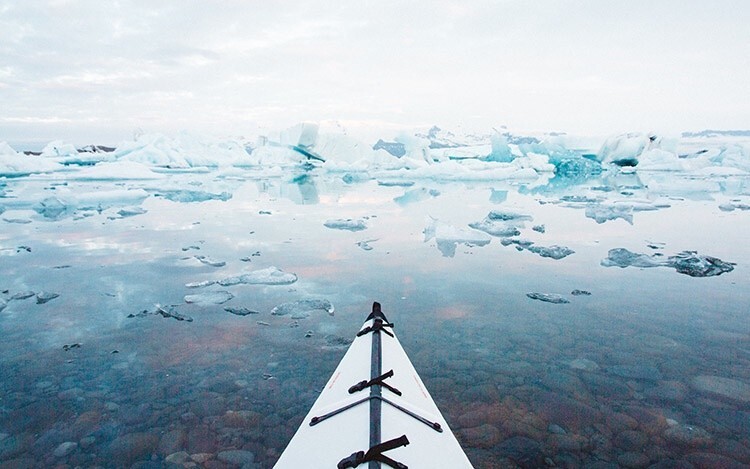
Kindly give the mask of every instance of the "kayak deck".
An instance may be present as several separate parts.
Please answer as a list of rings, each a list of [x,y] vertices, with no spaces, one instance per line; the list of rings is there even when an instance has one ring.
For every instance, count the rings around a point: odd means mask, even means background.
[[[406,468],[435,467],[468,468],[472,466],[394,334],[392,325],[385,317],[378,303],[374,303],[373,310],[275,466],[277,468],[324,467],[385,467]]]

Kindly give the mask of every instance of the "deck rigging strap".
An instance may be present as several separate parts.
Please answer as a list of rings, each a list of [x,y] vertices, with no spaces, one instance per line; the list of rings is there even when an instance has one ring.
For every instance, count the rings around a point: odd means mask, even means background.
[[[383,454],[385,452],[400,447],[408,445],[409,441],[405,434],[399,437],[373,446],[366,452],[360,451],[353,453],[348,457],[343,459],[338,463],[337,468],[340,469],[355,468],[361,464],[367,462],[376,464],[382,463],[396,469],[409,469],[406,465],[396,461]]]
[[[367,380],[363,380],[352,386],[348,390],[349,394],[353,394],[356,392],[361,391],[368,387],[377,386],[375,385],[384,387],[388,389],[395,394],[401,396],[402,392],[395,388],[384,382],[384,380],[394,375],[394,371],[391,370],[387,372],[368,381]]]

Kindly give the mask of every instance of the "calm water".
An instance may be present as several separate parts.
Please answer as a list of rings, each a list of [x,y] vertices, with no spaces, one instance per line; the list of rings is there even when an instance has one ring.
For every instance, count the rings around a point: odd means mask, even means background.
[[[278,178],[263,178],[238,170],[228,173],[173,173],[155,181],[82,181],[35,177],[0,181],[0,267],[0,335],[0,460],[9,467],[95,466],[112,467],[158,467],[182,450],[204,467],[230,467],[228,449],[262,467],[272,467],[375,301],[381,302],[402,343],[476,467],[642,467],[676,460],[699,468],[750,464],[750,221],[750,179],[690,179],[667,173],[610,175],[585,181],[490,182],[354,181],[342,174],[301,173]],[[664,258],[688,250],[737,264],[732,272],[696,279],[669,268],[605,267],[599,264],[613,247]],[[519,225],[522,238],[541,246],[565,246],[576,252],[559,260],[503,245],[499,236],[484,244],[474,231],[466,244],[456,234],[494,210],[533,216]],[[219,280],[272,266],[299,277],[293,284],[186,287],[188,283]],[[302,299],[326,299],[336,307],[334,316],[318,310],[304,319],[269,314],[276,305]],[[233,296],[224,304],[187,304],[184,296],[222,291]],[[614,204],[630,207],[621,217],[598,223],[592,213]],[[363,219],[365,231],[326,228],[329,219]],[[570,303],[557,305],[528,298],[530,292],[562,294]],[[149,314],[156,304],[190,318],[191,322]],[[54,196],[68,206],[56,207],[41,210],[39,202]],[[30,292],[60,294],[43,304]],[[246,308],[258,314],[233,315],[224,307]],[[424,234],[433,222],[438,224],[437,239]],[[571,295],[577,288],[591,295]]]

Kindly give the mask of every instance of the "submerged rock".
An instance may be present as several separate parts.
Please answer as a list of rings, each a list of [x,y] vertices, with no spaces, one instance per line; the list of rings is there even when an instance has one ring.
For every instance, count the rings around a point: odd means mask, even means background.
[[[570,301],[564,297],[558,294],[541,293],[534,292],[530,293],[527,293],[526,296],[532,299],[550,303],[559,304],[563,304],[570,303]]]
[[[307,317],[314,312],[319,311],[325,312],[330,315],[334,315],[334,307],[329,300],[306,299],[284,303],[277,306],[272,309],[271,314],[279,316],[291,315],[292,319],[302,319]]]
[[[691,447],[704,447],[711,446],[713,442],[712,436],[705,430],[696,426],[681,424],[677,424],[667,429],[664,433],[664,439],[671,443]]]
[[[649,380],[657,381],[662,379],[662,376],[659,370],[655,367],[651,365],[615,365],[607,368],[607,371],[617,376],[628,379]]]
[[[698,375],[691,382],[691,387],[699,392],[717,397],[723,398],[738,402],[750,403],[750,384],[734,379],[724,377],[709,375]]]
[[[577,358],[569,362],[570,368],[579,370],[588,371],[598,371],[600,367],[597,363],[592,360],[584,358]]]

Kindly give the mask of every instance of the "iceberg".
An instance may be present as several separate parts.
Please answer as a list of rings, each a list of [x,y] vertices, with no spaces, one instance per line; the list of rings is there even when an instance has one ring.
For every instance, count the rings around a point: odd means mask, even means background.
[[[253,162],[245,147],[241,142],[234,140],[214,140],[193,135],[182,131],[176,138],[170,138],[161,134],[147,134],[139,136],[136,140],[121,143],[113,153],[112,157],[118,160],[137,162],[151,166],[170,168],[214,167],[238,166],[242,167],[251,166]]]
[[[638,133],[626,133],[607,138],[600,149],[597,155],[598,160],[604,163],[610,163],[621,167],[634,166],[638,165],[642,156],[652,160],[665,159],[667,153],[675,146],[675,142],[668,141],[654,134]],[[653,150],[659,150],[659,152],[648,154]]]
[[[41,153],[42,157],[52,158],[73,156],[77,157],[79,152],[74,145],[64,142],[60,140],[56,140],[48,143],[43,149]]]
[[[215,200],[224,201],[230,200],[233,195],[227,192],[222,192],[217,194],[203,191],[185,190],[155,190],[155,196],[164,198],[173,202],[184,203],[203,202]]]
[[[4,141],[0,141],[0,178],[5,177],[18,177],[27,176],[31,174],[48,173],[63,170],[64,166],[54,161],[35,155],[27,155],[17,152],[9,145]]]

